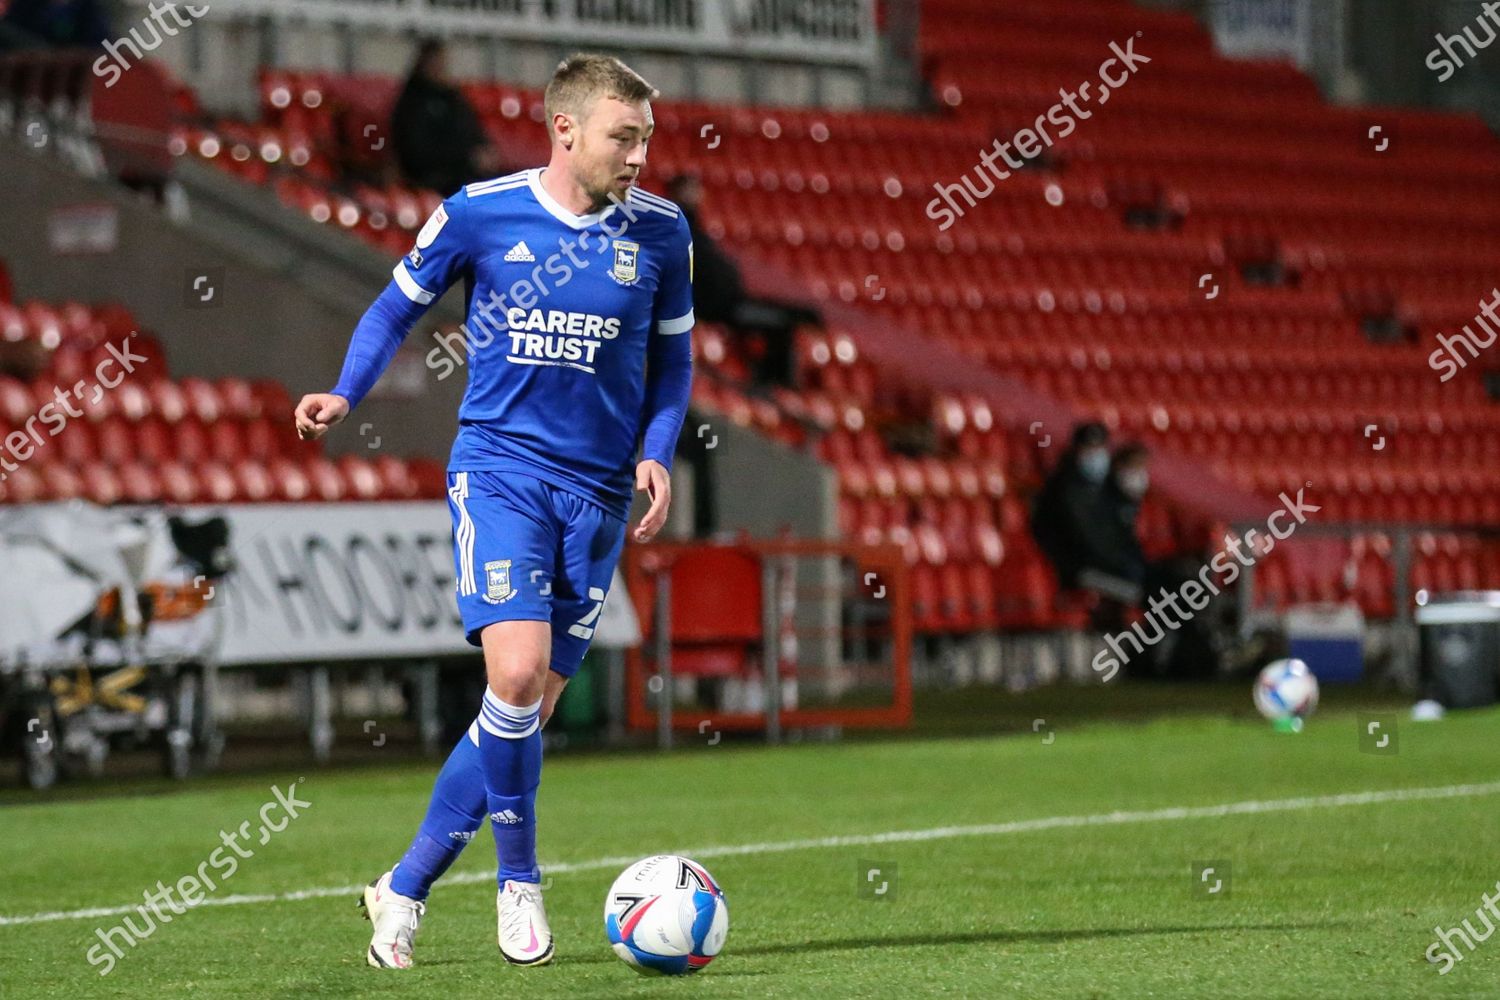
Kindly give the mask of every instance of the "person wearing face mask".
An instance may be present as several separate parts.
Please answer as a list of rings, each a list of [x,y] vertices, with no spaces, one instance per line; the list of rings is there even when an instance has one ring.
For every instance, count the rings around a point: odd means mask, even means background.
[[[1132,567],[1131,552],[1123,543],[1117,516],[1106,493],[1111,465],[1108,431],[1102,424],[1091,422],[1075,426],[1070,444],[1036,496],[1030,526],[1040,549],[1053,565],[1062,587],[1069,589],[1083,587],[1116,593],[1126,599],[1139,583],[1130,579]]]
[[[1115,536],[1112,548],[1119,554],[1112,567],[1137,588],[1146,587],[1149,567],[1136,530],[1141,504],[1149,485],[1149,451],[1140,442],[1129,442],[1117,448],[1111,459],[1102,497],[1109,528]]]
[[[1187,553],[1149,560],[1136,533],[1142,503],[1149,488],[1149,450],[1140,442],[1129,442],[1115,449],[1102,496],[1106,522],[1115,536],[1113,547],[1119,556],[1111,565],[1085,569],[1080,574],[1080,584],[1096,590],[1104,597],[1095,613],[1096,622],[1110,629],[1124,626],[1127,607],[1143,608],[1143,602],[1160,593],[1179,593],[1201,564]],[[1220,617],[1217,611],[1190,617],[1129,665],[1128,672],[1134,676],[1181,680],[1212,677],[1217,671],[1221,642],[1215,631]],[[1108,584],[1111,579],[1125,580],[1131,591],[1112,592]]]

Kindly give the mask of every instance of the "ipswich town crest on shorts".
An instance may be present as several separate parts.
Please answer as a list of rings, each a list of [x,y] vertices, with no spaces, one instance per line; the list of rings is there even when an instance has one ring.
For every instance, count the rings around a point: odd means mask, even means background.
[[[515,595],[515,590],[511,587],[510,578],[511,559],[484,563],[486,590],[482,598],[487,602],[494,604],[503,603]]]

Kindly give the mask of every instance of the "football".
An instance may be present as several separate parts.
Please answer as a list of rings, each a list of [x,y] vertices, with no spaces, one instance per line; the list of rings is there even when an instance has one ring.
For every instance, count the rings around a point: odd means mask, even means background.
[[[704,867],[686,857],[659,855],[640,860],[624,870],[611,886],[604,905],[605,932],[616,955],[644,975],[684,975],[704,968],[722,948],[728,931],[728,908],[722,889]]]
[[[1272,662],[1262,669],[1254,686],[1254,700],[1257,710],[1269,720],[1304,719],[1314,711],[1318,702],[1319,690],[1317,679],[1305,662],[1299,659],[1283,659]]]

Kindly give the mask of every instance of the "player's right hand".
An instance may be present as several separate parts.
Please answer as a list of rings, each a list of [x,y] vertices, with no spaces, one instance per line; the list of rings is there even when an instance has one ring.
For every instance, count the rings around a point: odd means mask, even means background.
[[[295,425],[300,438],[304,440],[313,440],[319,438],[348,415],[350,408],[348,400],[342,396],[326,393],[306,394],[295,408]]]

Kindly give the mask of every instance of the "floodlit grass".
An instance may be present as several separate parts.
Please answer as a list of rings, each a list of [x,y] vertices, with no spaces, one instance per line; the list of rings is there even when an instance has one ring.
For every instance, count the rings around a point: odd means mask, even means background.
[[[551,968],[509,969],[496,951],[492,847],[483,833],[433,893],[410,972],[375,971],[364,964],[369,925],[358,919],[353,887],[376,876],[400,855],[422,814],[435,767],[424,762],[352,772],[308,770],[200,781],[161,794],[7,806],[0,811],[0,917],[130,905],[156,884],[194,871],[233,829],[294,780],[310,809],[256,851],[210,898],[351,887],[335,895],[198,907],[159,927],[103,978],[84,956],[117,915],[0,925],[0,996],[448,996],[516,989],[524,997],[1375,997],[1494,997],[1500,990],[1500,942],[1482,943],[1445,977],[1424,958],[1435,929],[1470,918],[1500,877],[1493,845],[1498,790],[1449,797],[1340,804],[1321,798],[1357,792],[1480,784],[1500,780],[1499,712],[1469,713],[1425,726],[1402,722],[1397,756],[1360,753],[1357,715],[1333,711],[1317,716],[1302,735],[1277,735],[1258,720],[1202,716],[1132,724],[1056,721],[1052,742],[1037,734],[761,748],[720,744],[660,753],[553,758],[546,771],[541,804],[543,863],[563,863],[546,895],[559,955]],[[625,858],[666,851],[697,854],[726,888],[732,919],[726,951],[704,972],[685,981],[641,979],[610,953],[602,929],[603,893]],[[1222,815],[1155,811],[1313,796],[1288,808]],[[1206,894],[1194,865],[1228,862],[1229,882],[1219,894]],[[1095,817],[1122,810],[1111,822],[1006,826],[1055,817]],[[929,839],[859,841],[874,834],[942,829]],[[880,899],[858,890],[871,867],[889,887]],[[854,840],[787,847],[788,842],[838,837]]]

